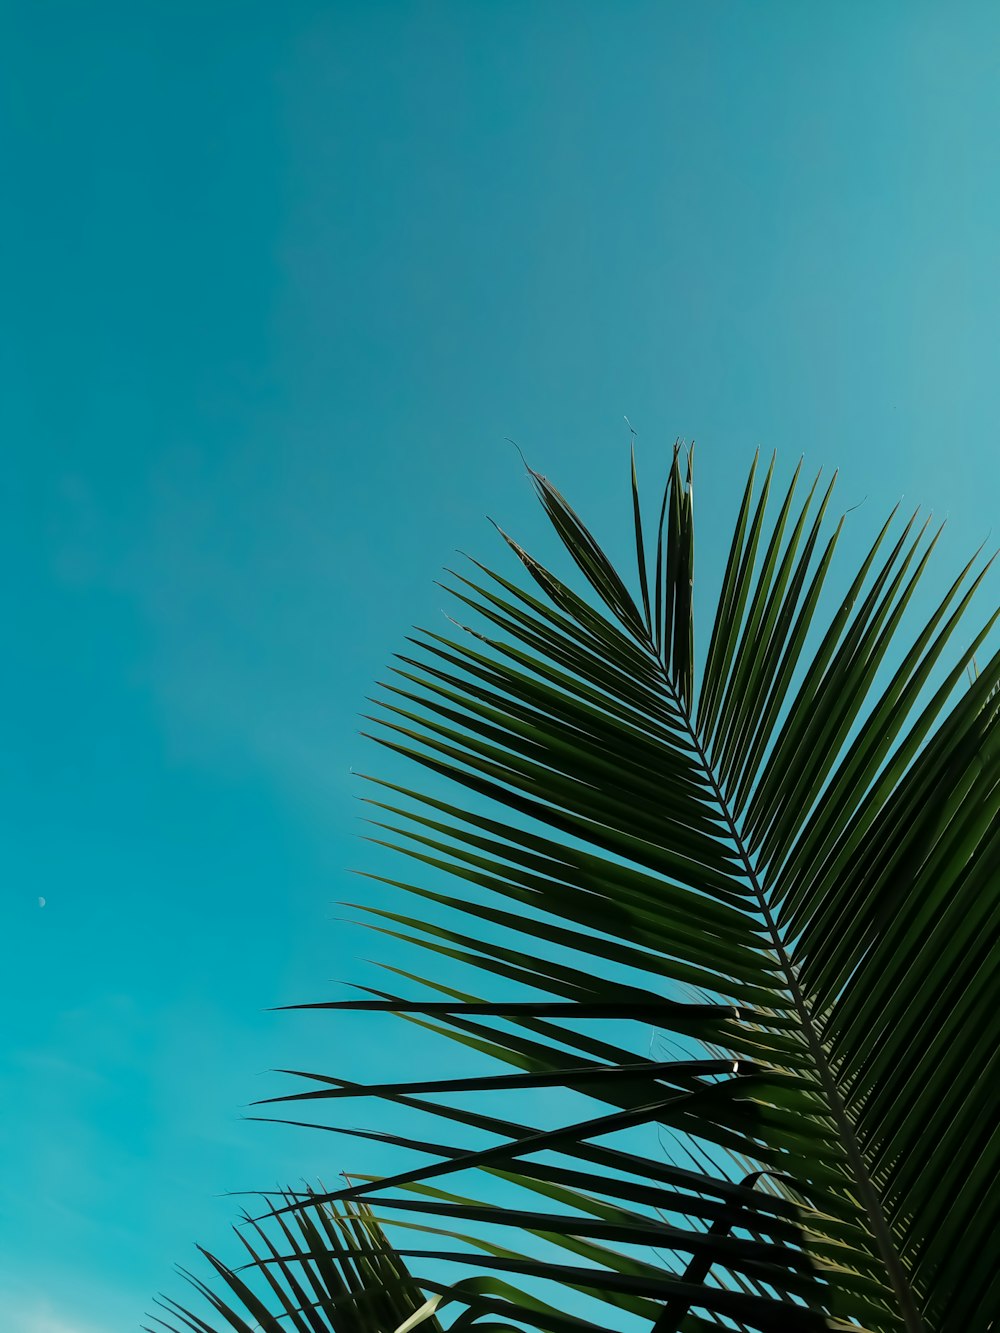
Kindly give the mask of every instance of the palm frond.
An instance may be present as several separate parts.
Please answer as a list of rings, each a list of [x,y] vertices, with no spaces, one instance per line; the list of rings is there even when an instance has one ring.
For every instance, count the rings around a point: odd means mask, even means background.
[[[234,1232],[249,1259],[237,1270],[198,1247],[218,1280],[215,1286],[188,1271],[180,1270],[204,1300],[205,1317],[167,1298],[157,1302],[165,1317],[153,1316],[156,1327],[145,1325],[146,1333],[219,1333],[223,1328],[242,1333],[407,1333],[418,1325],[423,1333],[444,1333],[434,1309],[366,1203],[335,1204],[319,1202],[314,1191],[284,1194],[283,1203],[294,1210],[273,1217],[266,1226],[248,1216]]]
[[[801,463],[773,514],[774,459],[755,498],[757,459],[749,472],[701,668],[695,655],[692,457],[675,448],[659,515],[652,568],[633,459],[632,506],[637,564],[636,593],[548,479],[529,473],[546,513],[589,592],[584,596],[502,533],[529,584],[475,562],[452,578],[455,633],[418,632],[384,684],[370,734],[430,776],[409,787],[372,778],[372,840],[404,856],[417,874],[379,877],[417,905],[407,911],[360,903],[372,929],[409,944],[428,966],[393,974],[411,995],[371,988],[365,998],[311,1007],[389,1013],[455,1040],[493,1072],[356,1086],[336,1077],[292,1071],[310,1087],[277,1099],[310,1116],[349,1098],[386,1102],[455,1131],[456,1142],[294,1119],[372,1140],[408,1145],[432,1160],[310,1199],[309,1206],[375,1199],[427,1229],[448,1217],[465,1248],[415,1252],[479,1267],[463,1320],[490,1314],[516,1328],[584,1328],[558,1291],[581,1291],[656,1332],[725,1329],[964,1333],[986,1327],[1000,1300],[991,1242],[1000,1218],[1000,1138],[995,1093],[1000,1035],[997,928],[1000,909],[1000,653],[960,688],[997,615],[949,655],[949,646],[987,571],[970,562],[915,632],[905,626],[939,533],[891,514],[828,613],[824,593],[845,521],[826,531],[833,486],[816,478],[799,500]],[[484,979],[459,992],[438,974],[441,961]],[[533,1241],[512,1251],[482,1236],[513,1231]],[[667,1161],[651,1135],[663,1131],[686,1164]],[[662,1033],[670,1059],[649,1054],[649,1028]],[[472,1170],[472,1194],[454,1192]],[[294,1199],[273,1214],[299,1216]]]

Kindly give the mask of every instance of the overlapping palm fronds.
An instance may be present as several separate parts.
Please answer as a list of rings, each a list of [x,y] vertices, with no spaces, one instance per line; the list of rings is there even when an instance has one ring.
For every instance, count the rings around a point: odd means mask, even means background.
[[[505,536],[529,584],[474,563],[450,585],[465,628],[419,636],[384,688],[377,739],[435,776],[429,789],[382,783],[371,803],[379,841],[406,854],[422,875],[393,882],[419,905],[408,914],[360,904],[380,929],[412,943],[421,992],[314,1006],[334,1010],[385,1010],[446,1034],[509,1071],[358,1087],[326,1072],[289,1097],[297,1124],[346,1097],[409,1107],[444,1127],[427,1138],[363,1131],[432,1156],[387,1179],[355,1183],[320,1197],[345,1206],[369,1198],[387,1215],[460,1226],[466,1247],[402,1252],[477,1264],[496,1284],[459,1292],[469,1320],[485,1314],[509,1327],[559,1330],[866,1329],[873,1333],[970,1333],[988,1328],[1000,1301],[995,1241],[999,1218],[1000,897],[1000,654],[967,683],[966,666],[985,645],[996,616],[955,650],[948,645],[986,571],[969,564],[913,634],[904,620],[938,535],[892,514],[829,611],[822,593],[844,522],[824,528],[833,486],[797,498],[799,472],[775,507],[772,460],[758,492],[756,459],[746,485],[704,658],[694,652],[692,456],[676,450],[652,542],[647,541],[633,466],[636,576],[631,590],[576,514],[545,477],[530,473],[548,517],[590,590],[584,596]],[[466,964],[484,983],[460,992],[438,980],[436,959]],[[604,1302],[598,1324],[568,1290]],[[473,1196],[458,1192],[459,1173],[475,1169]],[[649,1052],[649,1027],[663,1035],[664,1059]],[[439,795],[440,777],[468,795]]]

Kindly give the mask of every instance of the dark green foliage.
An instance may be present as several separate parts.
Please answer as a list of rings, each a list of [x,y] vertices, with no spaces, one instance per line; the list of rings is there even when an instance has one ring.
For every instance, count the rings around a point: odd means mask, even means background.
[[[403,1253],[477,1265],[482,1276],[455,1289],[455,1302],[486,1328],[613,1329],[625,1310],[656,1333],[721,1329],[968,1333],[986,1329],[1000,1299],[994,1240],[1000,1220],[1000,1144],[996,1092],[1000,1043],[1000,739],[999,654],[968,683],[964,673],[997,617],[950,656],[946,646],[984,575],[967,567],[914,636],[900,624],[937,538],[915,522],[884,524],[842,601],[824,613],[823,587],[844,520],[823,535],[832,486],[796,500],[798,471],[772,518],[773,462],[755,500],[755,460],[740,510],[702,669],[696,666],[692,602],[694,551],[691,457],[676,450],[653,544],[645,539],[633,466],[637,594],[547,479],[530,474],[552,524],[592,592],[586,599],[505,537],[531,581],[527,588],[477,563],[451,587],[469,631],[421,634],[384,688],[377,739],[471,795],[466,801],[383,783],[371,805],[378,840],[407,854],[426,881],[392,881],[417,899],[413,916],[364,907],[378,926],[427,952],[422,998],[371,991],[371,999],[317,1007],[393,1011],[462,1042],[513,1072],[362,1087],[317,1074],[296,1098],[296,1117],[345,1098],[389,1099],[439,1121],[446,1141],[412,1143],[434,1157],[388,1179],[359,1182],[321,1197],[330,1204],[372,1199],[384,1218],[404,1215],[464,1243]],[[435,981],[437,955],[479,971],[489,1000]],[[556,1126],[513,1118],[527,1089],[555,1089]],[[559,1287],[589,1292],[609,1306],[600,1326],[572,1313]],[[666,1153],[635,1153],[620,1132],[658,1125]],[[476,1199],[441,1189],[470,1167],[480,1170]],[[475,1109],[481,1092],[507,1097],[509,1119]],[[672,1053],[659,1059],[648,1051],[651,1025]],[[270,1225],[306,1216],[293,1199]],[[486,1134],[488,1147],[468,1149],[469,1128]]]

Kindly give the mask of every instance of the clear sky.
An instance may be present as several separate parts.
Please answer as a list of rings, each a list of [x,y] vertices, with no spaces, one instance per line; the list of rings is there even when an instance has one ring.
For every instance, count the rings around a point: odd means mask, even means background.
[[[240,1107],[277,1088],[274,1065],[384,1070],[385,1044],[348,1049],[355,1029],[262,1013],[269,1004],[330,996],[327,978],[357,976],[370,941],[338,922],[334,900],[359,891],[344,868],[363,861],[349,767],[371,763],[356,731],[366,692],[411,623],[439,615],[434,579],[455,548],[494,555],[488,512],[527,540],[542,530],[509,437],[615,540],[623,532],[628,413],[648,473],[678,434],[699,441],[699,521],[723,533],[754,446],[842,469],[842,504],[863,500],[857,543],[901,492],[953,516],[943,569],[1000,525],[997,428],[1000,417],[1000,10],[993,4],[836,3],[370,3],[8,0],[0,12],[2,371],[0,860],[3,955],[0,1066],[0,1312],[16,1333],[130,1330],[197,1240],[228,1253],[229,1191],[337,1171],[350,1151],[328,1139],[241,1122]]]

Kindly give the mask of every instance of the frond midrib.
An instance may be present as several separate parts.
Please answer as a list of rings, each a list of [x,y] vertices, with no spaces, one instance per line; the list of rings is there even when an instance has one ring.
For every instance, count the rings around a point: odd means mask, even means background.
[[[770,902],[737,820],[730,808],[700,735],[686,704],[654,646],[650,643],[646,645],[656,659],[666,688],[682,719],[749,882],[752,887],[798,1017],[837,1131],[848,1162],[879,1253],[896,1296],[907,1333],[925,1333],[925,1327],[878,1192],[871,1178],[860,1143],[848,1113],[809,1003],[770,907]]]

